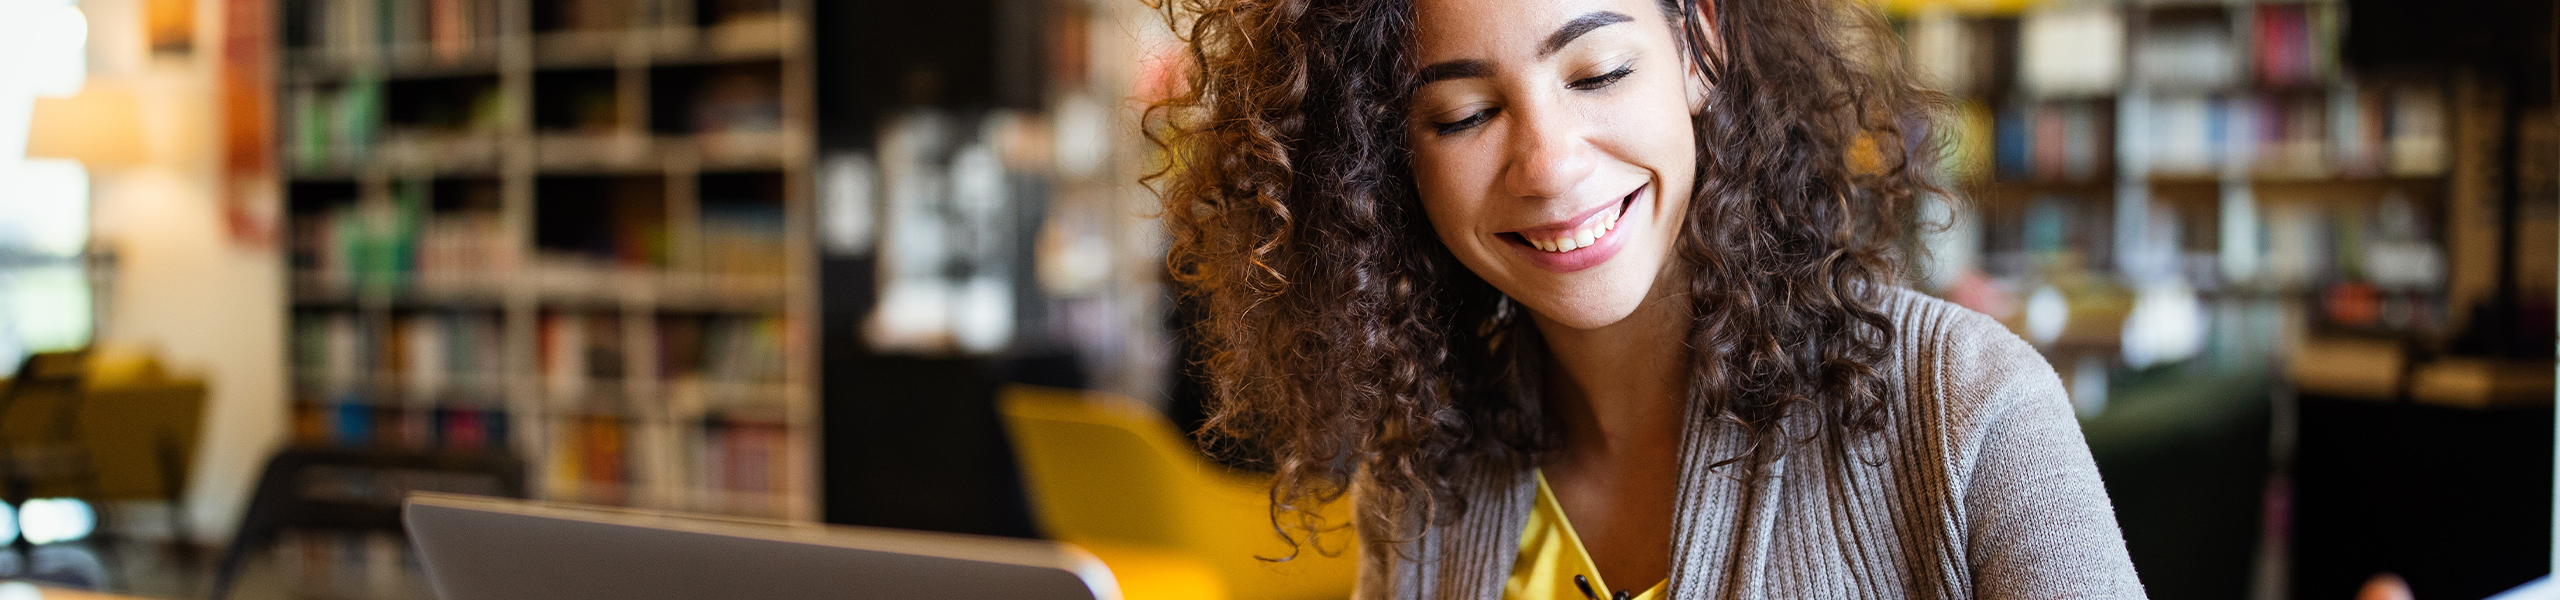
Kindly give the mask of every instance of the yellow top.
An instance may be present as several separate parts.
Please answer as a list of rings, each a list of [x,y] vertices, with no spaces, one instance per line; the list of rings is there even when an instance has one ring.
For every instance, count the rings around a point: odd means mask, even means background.
[[[1593,593],[1601,600],[1609,600],[1616,589],[1606,586],[1541,473],[1537,473],[1537,493],[1535,502],[1522,533],[1518,558],[1505,586],[1504,600],[1584,600],[1588,598],[1574,580],[1576,575],[1587,576]],[[1633,600],[1658,600],[1666,595],[1667,579],[1633,596]]]

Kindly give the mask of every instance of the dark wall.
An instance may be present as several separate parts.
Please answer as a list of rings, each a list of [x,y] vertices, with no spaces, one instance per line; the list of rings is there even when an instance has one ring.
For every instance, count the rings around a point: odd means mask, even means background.
[[[2301,402],[2293,513],[2293,594],[2299,598],[2351,598],[2366,578],[2385,571],[2400,574],[2419,598],[2484,598],[2549,573],[2554,435],[2552,407],[2471,410],[2402,403],[2306,398]]]
[[[2398,63],[2502,63],[2519,61],[2548,68],[2553,58],[2554,3],[2549,0],[2465,0],[2457,2],[2414,2],[2403,0],[2349,0],[2347,10],[2349,17],[2342,50],[2343,59],[2356,66],[2382,66]]]
[[[1039,2],[1032,0],[825,0],[816,3],[817,74],[821,147],[825,149],[866,148],[872,146],[879,117],[909,106],[1036,108],[1040,104],[1038,70],[1041,34]]]
[[[862,338],[862,324],[876,303],[877,265],[872,257],[828,257],[820,265],[821,491],[825,519],[832,523],[1024,537],[1035,534],[1013,457],[994,405],[997,391],[1008,380],[1081,387],[1072,359],[902,356],[874,354]],[[822,0],[816,3],[819,144],[823,152],[872,148],[882,119],[916,107],[933,107],[968,116],[993,108],[1037,109],[1040,2],[1033,0]]]

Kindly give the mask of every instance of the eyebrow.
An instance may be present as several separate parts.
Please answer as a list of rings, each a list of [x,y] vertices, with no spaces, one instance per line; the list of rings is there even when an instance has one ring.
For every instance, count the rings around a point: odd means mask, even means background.
[[[1459,59],[1432,64],[1421,69],[1418,75],[1421,85],[1452,79],[1487,77],[1491,75],[1490,65],[1484,61],[1469,59]]]
[[[1562,26],[1545,40],[1537,54],[1539,58],[1543,59],[1559,51],[1576,39],[1593,30],[1609,25],[1632,21],[1632,17],[1611,11],[1595,11],[1575,18]]]
[[[1583,35],[1604,26],[1633,21],[1632,17],[1612,11],[1595,11],[1575,18],[1561,26],[1540,45],[1537,57],[1542,60],[1561,50]],[[1432,64],[1421,69],[1417,76],[1421,85],[1447,80],[1491,76],[1491,65],[1483,60],[1459,59]]]

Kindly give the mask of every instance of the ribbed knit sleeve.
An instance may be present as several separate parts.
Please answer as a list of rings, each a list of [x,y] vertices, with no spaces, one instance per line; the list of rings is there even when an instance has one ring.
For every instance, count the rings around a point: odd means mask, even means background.
[[[1937,353],[1940,394],[1946,403],[1957,465],[1954,481],[1959,488],[1967,563],[1976,598],[2143,598],[2144,592],[2129,559],[2109,500],[2061,382],[2047,362],[2032,347],[1984,315],[1942,304],[1937,316],[1950,321]]]

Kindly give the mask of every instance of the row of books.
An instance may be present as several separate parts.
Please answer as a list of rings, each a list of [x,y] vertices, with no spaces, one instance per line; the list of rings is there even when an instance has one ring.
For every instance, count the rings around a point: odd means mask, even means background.
[[[2240,82],[2240,67],[2228,21],[2218,19],[2159,22],[2135,36],[2134,58],[2139,66],[2135,76],[2156,91],[2175,93],[2220,91],[2235,88]]]
[[[320,209],[291,216],[290,260],[307,291],[328,295],[349,292],[388,293],[452,291],[494,293],[500,278],[522,264],[521,254],[499,211],[476,204],[457,210],[428,211],[428,186],[463,188],[461,193],[495,195],[498,187],[488,181],[448,180],[395,184],[392,203],[364,203],[341,197]],[[707,274],[780,277],[787,267],[784,213],[777,204],[709,202],[701,209],[700,271]],[[592,218],[571,226],[593,228],[562,237],[587,239],[549,240],[540,245],[553,262],[589,264],[606,269],[667,267],[670,253],[662,209],[615,211],[600,221]],[[641,204],[663,206],[662,197]]]
[[[2212,177],[2235,163],[2252,176],[2289,179],[2348,177],[2434,177],[2446,171],[2449,129],[2441,85],[2393,84],[2360,87],[2333,94],[2274,93],[2240,96],[2193,94],[2162,95],[2148,101],[2147,126],[2126,133],[2139,136],[2130,147],[2144,158],[2151,176]],[[2101,181],[2117,163],[2115,103],[2099,99],[2013,103],[1993,116],[1958,119],[1964,138],[1988,141],[1999,181]],[[1978,131],[1987,120],[1992,131]]]
[[[2448,300],[2444,294],[2425,290],[2389,290],[2365,282],[2343,281],[2330,284],[2319,292],[2314,313],[2321,323],[2340,327],[2373,330],[2402,331],[2443,331],[2449,319],[2446,309]]]
[[[285,92],[287,156],[291,164],[304,171],[346,169],[379,157],[388,141],[419,148],[421,160],[435,164],[486,162],[495,156],[496,146],[490,142],[501,130],[507,103],[503,90],[492,78],[469,83],[444,80],[404,85],[387,91],[385,81],[367,75],[341,81],[298,83]],[[655,124],[662,133],[737,134],[772,133],[784,128],[779,75],[770,62],[757,65],[715,69],[702,74],[691,89],[662,101],[687,103],[683,118]],[[546,132],[610,133],[628,125],[613,78],[579,78],[573,73],[539,77],[535,125]],[[389,94],[405,94],[413,107],[395,114],[386,112]]]
[[[467,399],[495,405],[505,372],[502,318],[495,310],[402,311],[383,320],[374,320],[355,310],[311,310],[298,313],[293,321],[295,366],[302,388],[310,393],[376,395],[395,394],[408,401],[429,403]]]
[[[519,262],[499,211],[481,208],[444,211],[429,211],[429,185],[451,185],[478,194],[496,194],[495,186],[480,182],[445,182],[406,181],[395,185],[392,202],[385,204],[351,202],[292,217],[292,264],[312,284],[327,290],[362,290],[370,292],[395,292],[421,287],[436,289],[492,283],[496,274],[510,270]]]
[[[711,134],[779,131],[782,127],[781,76],[777,66],[770,62],[715,67],[702,74],[690,97],[692,112],[690,125],[695,132]]]
[[[2227,164],[2247,165],[2256,174],[2288,178],[2369,177],[2377,176],[2428,177],[2443,173],[2449,151],[2447,121],[2441,86],[2411,84],[2361,87],[2335,94],[2262,94],[2250,96],[2170,95],[2152,99],[2151,134],[2145,141],[2153,174],[2210,176]]]
[[[288,27],[286,43],[313,58],[331,62],[353,62],[380,57],[385,49],[421,52],[427,59],[449,63],[492,53],[501,27],[503,4],[497,0],[300,0],[285,16]]]
[[[493,405],[506,375],[503,318],[493,310],[452,310],[400,312],[378,322],[355,310],[312,310],[297,314],[293,323],[295,367],[303,389],[312,394],[370,396],[390,393],[421,403],[472,397]],[[656,376],[669,380],[708,382],[714,385],[762,386],[782,383],[786,377],[785,323],[781,317],[764,315],[656,314]],[[623,314],[618,311],[546,311],[538,328],[539,369],[557,396],[581,397],[593,381],[623,379],[627,369]],[[721,395],[738,396],[764,393],[719,391]]]
[[[466,453],[503,451],[507,448],[511,414],[503,409],[479,405],[420,405],[374,404],[359,396],[343,395],[294,403],[292,437],[296,446],[312,447],[364,448],[412,451]]]
[[[636,475],[631,454],[632,419],[614,415],[581,414],[560,417],[553,420],[548,473],[553,494],[581,501],[611,504],[628,504],[631,500],[629,494]]]
[[[748,383],[782,383],[786,370],[785,342],[786,324],[782,317],[763,315],[666,315],[660,317],[658,328],[661,339],[662,372],[669,378]]]
[[[1999,113],[1991,136],[1997,178],[2006,181],[2049,181],[2090,182],[2106,177],[2115,161],[2113,103],[2096,99],[2015,103]],[[1978,119],[1966,119],[1965,123],[1979,123]],[[1981,132],[1969,132],[1968,136],[1979,136]]]
[[[294,441],[298,446],[389,449],[417,452],[486,452],[504,449],[510,421],[508,412],[474,408],[380,406],[355,402],[297,403],[294,408]],[[716,416],[689,422],[683,439],[682,476],[687,487],[708,491],[756,494],[780,494],[788,484],[790,429],[779,422],[764,420],[734,420]],[[577,495],[601,501],[628,502],[628,498],[596,498],[627,492],[641,470],[631,450],[636,419],[618,415],[576,414],[552,418],[554,445],[549,473],[556,489],[567,487],[582,490]]]
[[[598,269],[653,268],[674,264],[666,212],[666,188],[658,177],[563,177],[545,179],[538,188],[536,243],[548,262],[581,265]],[[787,226],[777,174],[762,174],[773,185],[741,196],[721,187],[726,180],[756,175],[704,174],[698,213],[696,270],[713,275],[781,276],[786,269]]]
[[[382,81],[368,77],[358,77],[335,85],[301,84],[286,92],[285,109],[288,113],[287,152],[293,164],[306,171],[361,163],[369,157],[381,135],[384,94]]]
[[[2434,227],[2406,198],[2390,197],[2377,202],[2329,205],[2289,204],[2269,207],[2263,211],[2262,276],[2285,288],[2310,288],[2338,282],[2356,282],[2389,291],[2440,291],[2447,278],[2445,253],[2433,234]]]
[[[2321,84],[2337,71],[2336,49],[2339,36],[2336,19],[2321,18],[2321,10],[2307,4],[2271,3],[2256,6],[2252,16],[2253,37],[2252,71],[2259,85],[2267,87],[2295,87]]]
[[[787,365],[783,318],[764,315],[664,314],[654,316],[657,339],[655,373],[630,374],[625,315],[619,311],[554,310],[544,314],[538,328],[539,367],[547,393],[557,401],[574,402],[613,390],[601,389],[629,376],[655,377],[667,381],[672,389],[703,394],[701,399],[685,399],[685,403],[708,407],[779,404],[769,386],[784,382]]]
[[[790,430],[780,423],[767,421],[746,421],[711,418],[702,422],[699,435],[691,439],[691,470],[700,488],[715,491],[770,494],[778,494],[787,490]]]
[[[2351,202],[2291,201],[2266,203],[2236,219],[2226,215],[2219,226],[2247,228],[2249,245],[2235,256],[2171,267],[2198,289],[2214,290],[2234,282],[2276,290],[2319,291],[2343,286],[2371,291],[2371,297],[2400,296],[2432,297],[2442,293],[2448,277],[2444,247],[2424,212],[2406,197],[2392,191],[2378,199]],[[2030,258],[2074,253],[2086,259],[2079,264],[2115,264],[2140,257],[2110,257],[2115,229],[2112,209],[2057,194],[2033,201],[2013,222],[1997,224],[1985,232],[1989,273],[2001,277],[2027,276],[2052,261]],[[2181,237],[2216,233],[2177,230],[2175,224],[2187,222],[2179,212],[2192,209],[2173,203],[2152,204],[2155,226],[2171,227],[2152,242],[2174,249],[2185,244]]]
[[[674,477],[695,503],[726,512],[775,512],[755,509],[789,490],[791,429],[777,422],[734,420],[713,417],[689,423],[681,434],[684,455],[676,458]],[[578,414],[555,418],[546,484],[552,494],[591,502],[630,503],[634,490],[645,485],[643,473],[668,473],[641,463],[646,459],[634,455],[637,420],[615,415]]]
[[[717,202],[707,198],[700,210],[701,220],[702,268],[707,273],[780,277],[785,273],[787,264],[785,215],[781,205],[775,202]]]
[[[2245,32],[2233,32],[2234,22],[2218,9],[2183,15],[2155,15],[2137,27],[2118,8],[2082,6],[2036,11],[2013,22],[1997,18],[1965,18],[1946,13],[1913,16],[1904,31],[1913,67],[1941,89],[1962,95],[1993,94],[2009,88],[2011,76],[2019,89],[2070,96],[2103,95],[2115,92],[2127,57],[2138,67],[2132,76],[2155,88],[2176,91],[2230,91],[2241,83],[2244,72],[2260,87],[2284,88],[2320,85],[2338,74],[2338,19],[2328,17],[2332,9],[2296,3],[2270,3],[2226,8],[2247,11]],[[2130,57],[2116,45],[2130,37]],[[2246,32],[2249,42],[2245,49],[2234,39]]]

